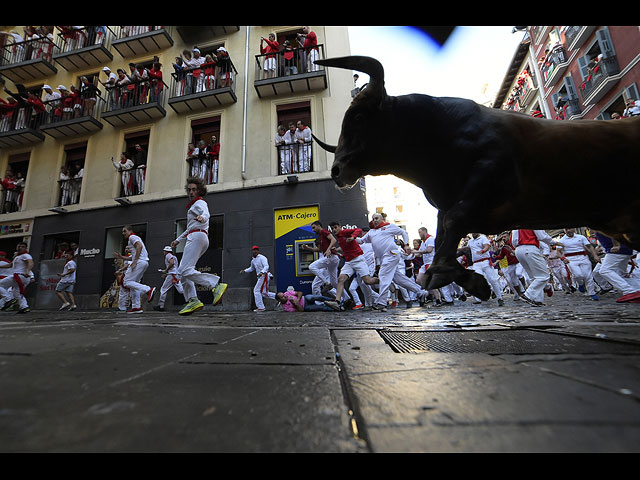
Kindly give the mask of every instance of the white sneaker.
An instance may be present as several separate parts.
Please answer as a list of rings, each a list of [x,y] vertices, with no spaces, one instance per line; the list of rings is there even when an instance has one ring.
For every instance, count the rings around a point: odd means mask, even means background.
[[[60,310],[64,310],[72,304],[68,303],[65,303],[58,309]]]
[[[257,308],[252,311],[254,312],[266,312],[266,309],[263,309]]]

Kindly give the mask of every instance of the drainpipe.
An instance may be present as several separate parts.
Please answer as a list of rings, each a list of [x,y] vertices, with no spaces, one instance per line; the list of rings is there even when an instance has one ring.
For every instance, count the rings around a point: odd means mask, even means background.
[[[242,145],[242,150],[241,154],[242,160],[241,174],[243,180],[246,180],[246,157],[247,123],[248,80],[249,58],[249,44],[250,26],[246,26],[245,65],[244,85],[243,98],[243,122]]]

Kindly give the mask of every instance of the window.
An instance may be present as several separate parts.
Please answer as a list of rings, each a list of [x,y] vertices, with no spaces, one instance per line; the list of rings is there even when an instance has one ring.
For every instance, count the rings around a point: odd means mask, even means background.
[[[278,155],[278,175],[285,175],[313,171],[311,128],[311,116],[310,101],[277,106],[277,114],[278,128],[284,129],[278,132],[276,148]]]
[[[80,144],[69,145],[65,147],[65,158],[58,181],[60,191],[59,196],[58,206],[63,206],[77,204],[79,201],[84,171],[84,167],[86,151],[86,143]]]
[[[30,153],[25,153],[10,156],[6,172],[2,181],[2,200],[1,213],[6,213],[15,212],[21,210],[22,206],[24,190],[29,163]]]
[[[133,161],[132,171],[123,173],[129,176],[122,185],[121,196],[139,195],[144,194],[145,188],[146,172],[146,168],[149,140],[149,131],[130,133],[125,136],[125,146],[123,150],[126,154],[127,158]]]
[[[40,260],[49,260],[62,258],[62,254],[68,251],[73,251],[75,256],[79,247],[80,234],[79,230],[74,232],[64,232],[44,236],[43,239],[40,255]]]
[[[220,142],[220,130],[221,120],[220,116],[192,121],[192,144],[187,150],[187,161],[189,165],[188,175],[203,179],[207,185],[212,184],[217,184],[219,181],[219,158],[221,145]]]

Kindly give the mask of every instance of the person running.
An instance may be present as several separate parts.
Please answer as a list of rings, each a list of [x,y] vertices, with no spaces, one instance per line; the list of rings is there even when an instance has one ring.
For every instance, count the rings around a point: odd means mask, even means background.
[[[355,275],[361,279],[363,283],[364,294],[368,298],[374,296],[370,286],[379,283],[379,279],[371,276],[368,263],[361,247],[355,240],[362,235],[362,231],[360,228],[350,229],[343,229],[339,222],[335,221],[329,224],[333,235],[336,239],[344,257],[345,262],[339,274],[336,291],[336,300],[325,303],[336,311],[344,310],[344,305],[343,296],[345,283],[351,276]],[[355,310],[363,309],[364,307],[361,303],[352,308]]]
[[[593,247],[587,238],[583,235],[575,233],[575,228],[564,228],[565,234],[560,240],[563,246],[562,252],[567,262],[567,264],[573,278],[577,281],[579,290],[584,293],[585,291],[595,301],[599,300],[595,290],[595,284],[592,272],[593,268],[588,256],[591,255],[595,262],[600,263],[600,259],[595,252]]]
[[[22,314],[29,312],[30,309],[25,296],[25,289],[34,279],[34,275],[32,271],[34,264],[33,259],[27,249],[27,244],[20,241],[17,245],[17,251],[12,263],[8,264],[4,263],[0,265],[1,268],[12,268],[13,275],[0,280],[0,288],[7,292],[6,295],[12,295],[14,298],[5,297],[6,302],[2,309],[5,310],[15,304],[19,304],[17,313]]]
[[[133,227],[129,225],[125,225],[122,230],[122,234],[127,241],[127,247],[131,253],[131,258],[123,256],[118,252],[114,252],[115,257],[122,260],[132,260],[124,274],[123,286],[129,289],[131,301],[131,309],[127,310],[127,313],[134,314],[140,314],[144,312],[141,306],[141,295],[146,295],[147,301],[151,302],[156,291],[156,287],[150,287],[141,283],[142,278],[148,267],[149,263],[149,256],[143,241],[140,237],[134,233]]]
[[[182,284],[187,304],[180,310],[179,315],[188,315],[203,308],[204,304],[198,299],[194,284],[203,285],[213,291],[213,305],[217,305],[226,291],[228,284],[220,282],[220,277],[214,274],[203,273],[196,269],[196,263],[209,247],[209,239],[208,235],[210,214],[207,202],[202,198],[207,194],[206,186],[201,178],[191,176],[187,180],[186,189],[189,199],[187,206],[187,228],[178,238],[171,243],[171,247],[175,248],[179,243],[186,240],[183,254],[178,269],[178,277]]]
[[[496,270],[491,263],[491,257],[489,252],[491,248],[491,243],[485,235],[477,232],[472,232],[472,237],[467,244],[471,250],[473,264],[468,268],[484,276],[496,297],[499,306],[503,306],[504,302],[502,298],[502,289],[499,282],[499,278]],[[475,303],[481,303],[480,299],[476,298]]]
[[[267,258],[259,252],[259,246],[252,246],[252,256],[251,265],[247,268],[240,271],[240,273],[247,273],[255,271],[257,276],[257,280],[254,289],[254,299],[257,308],[252,311],[256,312],[262,312],[266,311],[263,300],[263,297],[275,299],[275,294],[269,291],[269,279],[271,275],[269,272],[269,264]]]
[[[66,261],[62,273],[57,274],[60,278],[56,286],[55,293],[63,303],[59,310],[66,310],[64,309],[75,310],[77,307],[73,293],[74,285],[75,287],[77,265],[73,259],[74,257],[72,252],[64,252],[63,257]]]
[[[394,224],[385,222],[382,214],[373,213],[369,232],[365,235],[356,239],[359,244],[366,243],[371,243],[376,257],[380,263],[380,267],[378,275],[379,281],[378,294],[374,302],[373,309],[377,311],[385,311],[391,284],[394,283],[416,293],[422,302],[427,293],[424,289],[413,280],[398,270],[398,264],[402,259],[400,248],[395,242],[395,236],[402,236],[405,244],[409,242],[408,232]]]
[[[157,305],[152,308],[157,311],[163,311],[165,310],[164,306],[166,297],[169,290],[173,287],[182,295],[184,293],[182,285],[177,275],[178,273],[178,258],[173,254],[173,250],[170,246],[166,246],[163,250],[165,257],[165,269],[161,270],[164,280],[160,290],[160,297]]]
[[[309,270],[321,281],[317,282],[314,280],[312,287],[312,293],[319,295],[328,289],[337,287],[337,277],[340,258],[336,253],[335,248],[337,241],[333,235],[329,230],[325,229],[320,221],[314,221],[311,225],[312,230],[318,237],[318,247],[312,247],[306,244],[301,246],[303,250],[319,252],[320,257],[309,265]]]

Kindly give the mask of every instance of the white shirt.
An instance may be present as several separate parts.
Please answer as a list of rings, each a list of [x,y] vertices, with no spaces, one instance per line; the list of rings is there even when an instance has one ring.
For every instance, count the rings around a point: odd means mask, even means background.
[[[543,243],[549,245],[554,241],[547,232],[543,230],[533,230],[533,231],[537,238],[540,244],[540,248],[543,249]],[[511,242],[513,247],[515,248],[519,246],[519,229],[514,229],[511,234]],[[548,253],[549,248],[547,248]]]
[[[76,279],[76,271],[75,271],[77,267],[75,261],[70,260],[65,263],[62,274],[67,274],[71,269],[75,270],[71,273],[60,278],[59,283],[75,283]]]
[[[302,130],[296,129],[295,134],[295,139],[298,140],[302,140],[305,142],[311,142],[312,140],[312,133],[310,127],[306,127]]]
[[[254,271],[258,274],[266,274],[269,270],[269,266],[267,258],[263,254],[259,254],[255,256],[257,257],[253,257],[251,261],[251,266],[244,270],[247,273]]]
[[[132,160],[130,159],[126,159],[125,163],[120,162],[122,161],[116,161],[114,158],[113,163],[114,167],[118,170],[128,170],[132,168],[133,168],[134,164]]]
[[[13,262],[13,269],[14,273],[19,273],[21,274],[26,272],[28,267],[28,262],[33,259],[30,254],[26,253],[21,255],[16,256]],[[33,279],[33,272],[30,272],[30,275]]]
[[[583,235],[579,234],[575,234],[571,237],[565,235],[560,239],[560,243],[562,243],[564,247],[563,248],[564,254],[573,253],[586,252],[585,246],[591,245],[587,238]]]
[[[10,266],[6,268],[0,268],[0,277],[7,277],[12,276],[14,272],[12,262],[8,260],[2,260],[2,263]]]
[[[165,266],[168,270],[167,271],[168,274],[177,274],[178,272],[178,261],[176,256],[171,253],[169,253],[165,255]],[[171,268],[169,268],[170,262],[172,258],[173,260],[173,264]]]
[[[187,228],[177,239],[179,242],[185,239],[191,230],[203,230],[208,232],[209,228],[209,220],[210,216],[209,212],[208,205],[203,199],[199,199],[192,204],[187,212]],[[205,222],[199,222],[197,219],[198,216],[202,216]]]
[[[490,242],[487,237],[483,235],[479,235],[477,238],[473,238],[473,237],[469,240],[468,245],[471,250],[472,254],[472,260],[475,264],[475,262],[489,257],[489,252],[480,253],[485,247],[485,245],[490,245]]]
[[[419,250],[421,252],[426,252],[427,248],[432,247],[432,251],[428,253],[423,253],[422,257],[424,265],[432,265],[435,254],[435,236],[429,236],[426,240],[422,241]]]
[[[381,261],[386,254],[390,253],[394,255],[397,255],[401,253],[400,247],[395,242],[395,236],[400,235],[402,236],[405,244],[408,243],[409,239],[407,232],[405,230],[394,224],[390,224],[377,228],[373,228],[367,232],[367,234],[362,237],[355,238],[359,244],[367,243],[371,243],[375,257]]]
[[[140,243],[142,247],[138,259],[140,261],[149,261],[149,257],[145,246],[140,237],[134,234],[131,234],[128,239],[128,247],[131,248],[132,256],[132,262],[136,255],[136,251],[135,244]]]

